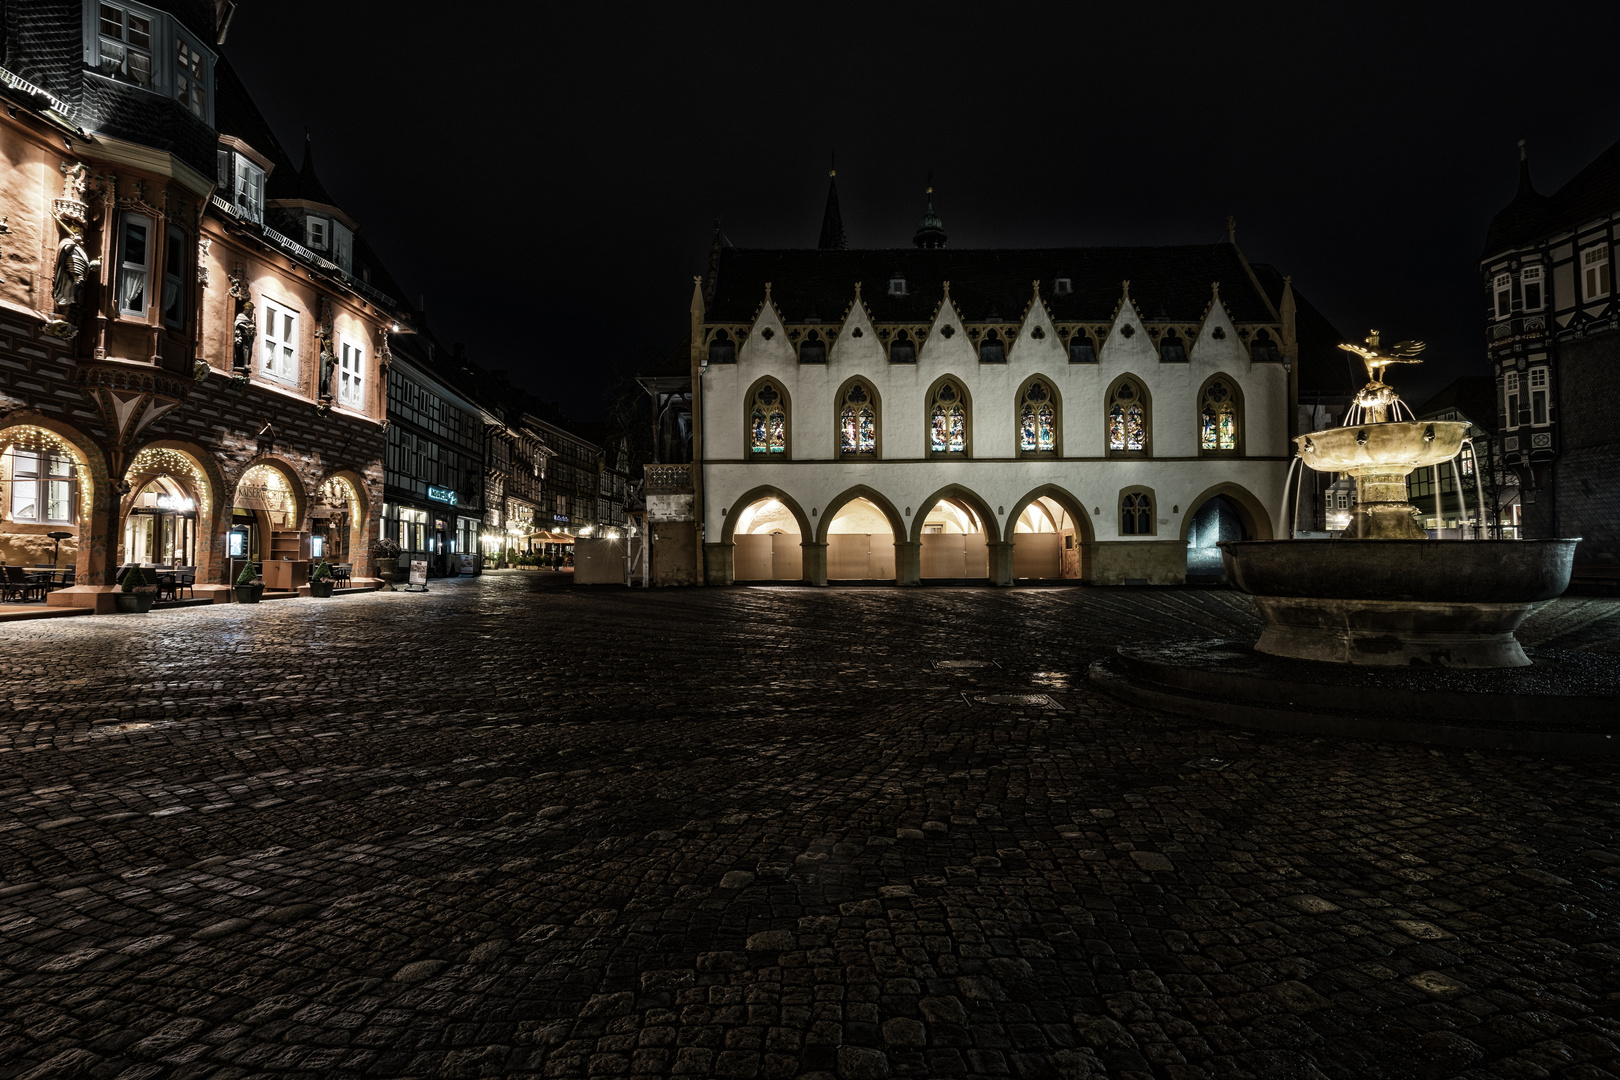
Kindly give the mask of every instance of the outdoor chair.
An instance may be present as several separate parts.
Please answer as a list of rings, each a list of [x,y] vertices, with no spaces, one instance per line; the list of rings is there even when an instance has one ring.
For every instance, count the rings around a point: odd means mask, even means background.
[[[5,580],[0,585],[0,600],[11,602],[29,602],[35,600],[43,600],[47,591],[47,584],[32,579],[21,567],[7,565],[5,569]]]
[[[195,567],[177,567],[170,588],[173,599],[178,600],[181,591],[187,591],[194,599]]]

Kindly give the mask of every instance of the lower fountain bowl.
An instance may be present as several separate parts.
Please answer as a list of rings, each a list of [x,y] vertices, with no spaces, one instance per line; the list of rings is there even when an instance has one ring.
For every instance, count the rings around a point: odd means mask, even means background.
[[[1513,633],[1536,604],[1559,596],[1568,586],[1577,538],[1522,541],[1353,540],[1222,542],[1227,579],[1238,589],[1253,596],[1266,624],[1255,650],[1277,656],[1360,665],[1490,668],[1527,666],[1529,662]]]

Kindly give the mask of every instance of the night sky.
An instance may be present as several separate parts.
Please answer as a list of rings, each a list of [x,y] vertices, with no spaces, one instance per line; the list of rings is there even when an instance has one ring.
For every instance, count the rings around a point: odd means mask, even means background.
[[[1528,139],[1537,189],[1550,193],[1620,136],[1611,62],[1577,47],[1589,33],[1613,41],[1614,4],[1148,4],[780,4],[342,3],[331,0],[243,0],[224,48],[297,162],[305,126],[313,133],[320,175],[412,297],[423,294],[435,334],[585,420],[599,416],[606,382],[680,346],[693,276],[705,267],[715,217],[736,246],[815,246],[832,149],[851,247],[908,246],[929,170],[952,247],[1172,244],[1218,242],[1232,213],[1247,257],[1278,266],[1353,341],[1377,325],[1389,340],[1416,336],[1431,343],[1426,367],[1397,381],[1415,401],[1461,372],[1483,372],[1479,254],[1489,219],[1515,192],[1518,139]]]

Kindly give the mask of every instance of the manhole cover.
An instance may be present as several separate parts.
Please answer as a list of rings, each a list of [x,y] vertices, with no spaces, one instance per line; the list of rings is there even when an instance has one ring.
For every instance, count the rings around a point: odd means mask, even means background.
[[[954,670],[999,667],[996,661],[971,659],[956,659],[954,660],[938,660],[934,662],[934,668],[942,670]]]
[[[1211,757],[1198,757],[1185,762],[1186,767],[1205,769],[1218,771],[1227,767],[1231,764],[1229,760]]]
[[[972,695],[969,699],[971,703],[994,706],[1021,707],[1061,710],[1062,706],[1046,694],[1012,693]]]

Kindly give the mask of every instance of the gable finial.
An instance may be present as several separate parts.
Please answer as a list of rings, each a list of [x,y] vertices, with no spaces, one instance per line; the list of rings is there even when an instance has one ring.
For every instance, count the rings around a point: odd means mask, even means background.
[[[1040,279],[1036,279],[1032,282],[1033,290],[1033,298],[1038,300],[1040,297],[1040,293],[1041,283]]]
[[[1219,294],[1220,282],[1219,281],[1212,281],[1212,301],[1215,303],[1220,303],[1220,298]]]
[[[1228,215],[1227,220],[1228,243],[1235,245],[1236,220],[1234,215]]]
[[[943,289],[944,299],[949,300],[950,296],[950,287],[951,283],[948,279],[943,282]]]
[[[855,295],[857,301],[861,300],[862,282],[858,281],[854,283]]]
[[[765,300],[767,304],[772,302],[772,282],[766,282],[764,286],[765,292]]]
[[[1129,291],[1130,283],[1129,279],[1125,279],[1122,283],[1123,293],[1123,300],[1130,301],[1130,293]]]

